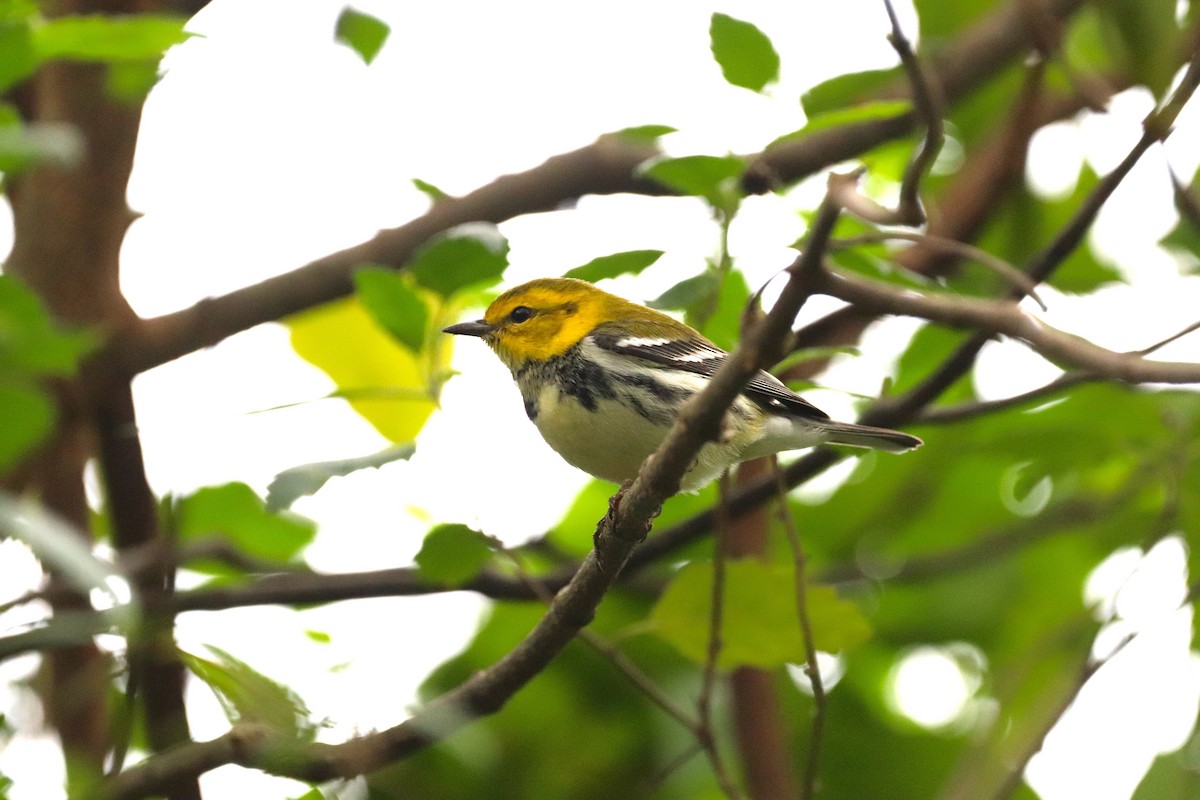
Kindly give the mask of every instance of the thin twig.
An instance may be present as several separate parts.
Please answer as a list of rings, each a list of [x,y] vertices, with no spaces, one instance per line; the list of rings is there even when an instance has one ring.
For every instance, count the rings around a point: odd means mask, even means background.
[[[920,183],[933,163],[944,142],[943,108],[944,104],[941,89],[932,73],[924,69],[903,32],[891,0],[883,0],[892,28],[888,40],[899,56],[911,86],[915,105],[920,119],[926,125],[926,133],[919,148],[907,166],[901,182],[896,223],[912,226],[922,225],[926,219],[919,197]]]
[[[125,800],[157,794],[180,779],[188,779],[230,762],[312,782],[363,774],[422,750],[473,720],[494,712],[551,662],[592,618],[598,605],[624,567],[635,547],[644,539],[664,500],[678,491],[682,477],[704,445],[720,435],[722,420],[749,380],[766,365],[778,359],[799,310],[811,294],[815,271],[819,272],[828,238],[841,211],[829,201],[818,210],[805,252],[798,258],[778,299],[764,319],[750,331],[700,392],[683,405],[670,432],[598,524],[592,550],[534,628],[499,660],[426,705],[398,725],[335,745],[296,742],[257,725],[238,725],[227,734],[208,742],[184,744],[154,756],[95,787],[97,800]]]
[[[1104,380],[1104,376],[1089,371],[1075,371],[1065,373],[1047,384],[1017,395],[996,400],[974,402],[939,408],[928,408],[913,420],[925,424],[944,424],[961,421],[1039,402],[1076,386]],[[1179,339],[1200,329],[1200,320],[1146,348],[1129,353],[1129,355],[1146,356]]]
[[[598,634],[585,627],[578,634],[581,641],[605,657],[640,691],[652,702],[690,731],[697,733],[701,726],[701,722],[662,691],[647,674],[638,667],[617,647]],[[530,572],[521,555],[493,536],[486,536],[492,548],[511,564],[518,577],[541,602],[548,606],[553,602],[553,596],[542,582]]]
[[[1058,330],[1027,314],[1013,303],[962,297],[922,294],[909,289],[899,289],[843,273],[829,272],[824,275],[820,288],[821,292],[878,312],[918,317],[953,327],[971,328],[983,332],[968,338],[972,358],[979,351],[975,344],[978,337],[986,341],[990,334],[1001,333],[1023,342],[1053,363],[1085,369],[1115,380],[1130,383],[1158,382],[1179,384],[1200,382],[1200,364],[1189,362],[1152,361],[1133,353],[1111,351],[1081,337]]]
[[[896,240],[918,243],[943,252],[978,263],[988,268],[1035,301],[1043,311],[1049,310],[1036,291],[1037,285],[1026,273],[1004,260],[986,251],[965,242],[920,232],[900,231],[885,231],[873,234],[864,234],[831,241],[830,245],[831,251],[864,244],[883,243]]]
[[[814,709],[811,723],[809,749],[803,779],[801,799],[810,800],[814,795],[819,768],[827,708],[827,697],[820,671],[811,620],[808,608],[807,555],[787,505],[787,487],[777,461],[772,458],[772,470],[777,486],[779,516],[791,547],[794,565],[795,599],[798,617],[805,649],[806,661],[805,673],[809,678],[813,696]]]
[[[714,732],[712,713],[712,699],[716,683],[717,665],[723,645],[722,629],[724,621],[725,583],[730,521],[725,500],[729,484],[727,472],[720,479],[718,487],[717,526],[714,544],[713,569],[708,645],[702,674],[700,691],[696,702],[700,725],[698,739],[706,754],[724,794],[732,800],[742,795],[723,766]]]

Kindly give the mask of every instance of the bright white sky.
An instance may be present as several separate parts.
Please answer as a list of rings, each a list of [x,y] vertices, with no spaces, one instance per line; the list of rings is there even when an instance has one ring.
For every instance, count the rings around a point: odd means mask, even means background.
[[[600,5],[538,1],[356,4],[392,24],[391,38],[372,66],[332,40],[340,0],[216,0],[190,26],[199,36],[168,54],[165,77],[148,101],[129,202],[145,215],[132,226],[123,253],[123,287],[140,315],[159,315],[305,263],[421,214],[427,201],[408,181],[416,176],[458,194],[629,125],[664,122],[683,131],[665,140],[672,153],[749,152],[804,123],[796,98],[807,86],[844,71],[894,64],[880,0],[715,3],[710,0],[614,0]],[[455,356],[458,370],[412,461],[337,479],[296,508],[323,526],[309,558],[319,570],[357,570],[409,563],[431,521],[466,521],[513,542],[538,534],[557,519],[584,479],[548,449],[527,422],[507,373],[484,349],[466,341]],[[263,492],[272,475],[296,464],[372,453],[385,443],[338,401],[315,402],[265,414],[251,412],[320,397],[332,388],[323,375],[291,355],[282,328],[264,326],[143,376],[137,383],[139,418],[152,484],[162,494],[241,479]],[[183,616],[180,643],[194,653],[216,644],[298,690],[331,725],[323,737],[332,741],[400,720],[420,677],[466,641],[484,604],[469,595],[375,601],[297,612],[272,608]],[[1200,670],[1189,652],[1190,611],[1172,614],[1182,587],[1183,554],[1178,544],[1164,543],[1142,562],[1134,552],[1114,559],[1093,581],[1097,598],[1120,589],[1125,617],[1149,631],[1100,674],[1030,768],[1030,779],[1047,800],[1126,798],[1157,750],[1178,747],[1196,714]],[[641,280],[610,286],[640,301],[695,272],[716,247],[716,232],[697,200],[617,197],[584,199],[574,211],[517,220],[501,227],[512,243],[511,282],[559,272],[605,254],[639,247],[668,252]],[[1052,295],[1049,321],[1119,349],[1141,348],[1192,321],[1200,298],[1196,280],[1180,289],[1175,264],[1152,247],[1169,215],[1162,153],[1153,153],[1115,197],[1095,239],[1137,282],[1137,293],[1119,289],[1081,305]],[[1041,135],[1030,168],[1047,191],[1069,189],[1080,145],[1101,172],[1127,152],[1150,101],[1121,97],[1109,115]],[[766,98],[725,85],[707,49],[709,15],[718,9],[754,22],[771,36],[783,58],[783,77]],[[794,209],[821,190],[814,182],[787,199],[752,198],[733,231],[732,248],[754,281],[792,260],[786,247],[802,230]],[[42,800],[60,794],[61,775],[50,741],[19,737],[0,753],[0,771],[16,779],[12,800]],[[877,356],[836,365],[824,381],[843,390],[873,393],[912,324],[900,321],[872,332],[863,347]],[[985,352],[981,391],[990,396],[1039,385],[1054,371],[1013,347]],[[204,779],[213,796],[285,797],[300,794],[296,784],[227,768]],[[917,718],[936,712],[902,703],[946,688],[928,678],[946,674],[935,653],[923,652],[897,680],[907,686],[897,704]],[[1179,174],[1191,175],[1200,156],[1194,107],[1167,151]],[[5,598],[27,588],[34,568],[18,547],[0,544]],[[205,689],[193,691],[193,731],[201,739],[224,731],[224,718]],[[20,690],[6,684],[29,674],[32,658],[0,664],[0,711],[19,703]],[[837,417],[851,413],[846,395],[826,391],[812,397]],[[483,450],[512,464],[473,484]],[[1163,352],[1163,357],[1200,359],[1193,342]],[[357,620],[387,618],[388,640]],[[316,645],[303,631],[329,631],[333,643]],[[27,620],[18,613],[0,617],[4,631]],[[914,32],[912,8],[900,3],[903,23]],[[1112,325],[1113,318],[1137,320],[1137,327]]]

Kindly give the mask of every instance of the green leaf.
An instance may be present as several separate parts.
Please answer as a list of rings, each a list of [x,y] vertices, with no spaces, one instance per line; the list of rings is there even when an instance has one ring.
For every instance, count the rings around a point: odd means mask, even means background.
[[[54,405],[44,392],[34,387],[10,383],[0,383],[0,417],[4,422],[0,427],[0,472],[12,466],[29,453],[51,432],[56,417]]]
[[[1100,15],[1104,35],[1111,49],[1124,54],[1128,66],[1137,80],[1147,86],[1160,99],[1169,85],[1178,63],[1177,51],[1182,33],[1176,21],[1177,3],[1173,0],[1098,0],[1096,7]]]
[[[1002,0],[975,0],[975,2],[963,2],[963,0],[914,0],[919,22],[919,38],[923,41],[945,38],[954,35],[998,5]]]
[[[611,482],[594,479],[583,487],[562,518],[547,535],[550,541],[564,552],[581,557],[587,554],[594,546],[593,537],[598,521],[602,519],[607,511],[610,497],[617,491],[617,487]],[[712,484],[695,494],[678,494],[667,500],[655,522],[656,528],[664,529],[712,508],[716,500],[717,485]]]
[[[313,522],[290,512],[272,513],[247,484],[235,482],[219,486],[203,488],[178,501],[176,516],[180,541],[186,541],[214,535],[224,536],[244,553],[262,559],[283,562],[294,560],[303,548],[312,541],[317,528]]]
[[[350,47],[368,64],[372,62],[382,48],[390,33],[390,28],[387,24],[375,17],[346,6],[337,19],[335,37],[337,41]]]
[[[34,292],[12,277],[0,275],[0,375],[25,374],[36,376],[65,376],[73,374],[80,358],[94,346],[94,338],[83,332],[62,332],[56,327]]]
[[[39,60],[62,59],[110,62],[156,60],[170,47],[186,40],[190,35],[183,30],[187,20],[183,17],[153,14],[121,15],[66,16],[53,18],[36,28],[34,43]]]
[[[507,267],[508,242],[494,226],[478,224],[460,226],[433,240],[417,251],[409,266],[409,271],[419,284],[447,298],[460,289],[477,284],[497,281]]]
[[[1098,184],[1099,178],[1089,166],[1083,166],[1074,190],[1064,198],[1044,199],[1022,193],[1005,205],[986,231],[980,242],[981,248],[1019,266],[1028,261],[1052,241],[1069,222],[1073,215]],[[1121,274],[1111,263],[1101,262],[1087,241],[1075,248],[1050,276],[1049,284],[1063,292],[1088,293],[1103,285],[1121,280]],[[999,279],[974,270],[971,274],[982,276],[989,289],[999,283]],[[963,284],[956,282],[954,286],[962,288]]]
[[[595,258],[583,265],[567,271],[564,276],[594,282],[627,274],[638,274],[658,260],[664,253],[660,250],[635,250],[622,252]]]
[[[217,657],[214,661],[181,651],[180,657],[189,670],[212,689],[231,724],[250,722],[263,724],[292,739],[310,741],[315,737],[316,727],[310,719],[310,713],[302,699],[289,688],[260,673],[230,654],[209,644],[208,649]]]
[[[273,512],[288,508],[300,497],[312,495],[319,491],[330,478],[344,476],[363,469],[380,467],[396,461],[409,459],[415,452],[415,446],[410,443],[391,447],[369,455],[345,459],[309,463],[290,468],[279,473],[274,477],[268,487],[266,507]]]
[[[676,158],[664,158],[652,161],[643,170],[644,175],[668,187],[685,194],[703,197],[716,207],[725,208],[732,202],[736,207],[736,198],[741,197],[736,183],[745,170],[745,163],[741,158],[734,156],[719,157],[703,155],[695,155]]]
[[[726,566],[722,634],[723,647],[717,664],[725,669],[743,665],[771,669],[787,663],[804,663],[806,655],[797,609],[794,571],[791,565],[771,565],[752,558],[729,561]],[[712,563],[690,563],[678,572],[652,611],[654,630],[692,660],[704,663],[708,647],[713,575]],[[871,638],[870,626],[856,605],[840,599],[831,587],[809,585],[807,589],[807,606],[816,648],[829,653],[852,649]]]
[[[805,114],[810,119],[818,115],[860,105],[872,101],[880,90],[903,77],[903,68],[898,66],[889,69],[873,70],[840,75],[825,81],[813,87],[802,95],[801,104]]]
[[[733,85],[759,92],[769,83],[777,80],[780,66],[780,59],[769,38],[753,24],[719,13],[713,13],[710,25],[711,49],[714,58],[720,66],[725,79]]]
[[[432,201],[436,202],[447,198],[449,195],[444,191],[435,185],[419,178],[413,178],[411,183],[419,190],[428,196]]]
[[[292,346],[297,354],[326,373],[338,386],[335,396],[345,398],[352,408],[392,442],[403,445],[413,442],[434,409],[442,375],[449,369],[450,346],[427,348],[419,357],[382,329],[366,310],[358,297],[347,297],[288,318]]]
[[[112,95],[126,101],[141,101],[157,83],[160,77],[159,64],[153,60],[114,63],[109,66],[107,76],[107,88]]]
[[[317,630],[309,629],[304,631],[306,637],[317,644],[330,644],[332,641],[332,637],[328,632]]]
[[[749,287],[743,274],[738,271],[729,271],[721,282],[715,305],[712,311],[703,322],[701,332],[714,343],[731,352],[739,341],[742,316],[750,296]]]
[[[113,564],[98,557],[92,552],[90,538],[82,536],[76,527],[31,498],[14,499],[0,490],[0,540],[10,537],[25,542],[38,559],[84,596],[95,591],[106,593],[114,604],[120,604],[109,582],[120,576]],[[136,608],[130,604],[115,610],[120,617],[112,622],[129,623],[136,614]]]
[[[415,353],[419,353],[424,345],[428,328],[430,313],[426,302],[406,277],[388,269],[377,267],[369,267],[355,272],[356,290],[365,308],[380,325],[402,343]]]
[[[661,137],[677,131],[674,127],[666,125],[648,124],[639,126],[634,126],[615,131],[613,135],[636,142],[650,144],[654,143]]]
[[[1183,262],[1182,266],[1186,273],[1195,274],[1200,271],[1200,225],[1182,215],[1175,227],[1159,240],[1159,245],[1169,250]]]
[[[415,561],[424,577],[433,582],[450,586],[459,585],[476,576],[492,558],[492,550],[488,541],[481,533],[461,524],[444,524],[435,527],[426,535],[421,549],[415,557]]]
[[[33,34],[27,20],[0,20],[0,90],[4,90],[32,74],[37,66],[37,58],[33,42]]]
[[[912,389],[927,379],[933,371],[940,367],[961,344],[966,337],[963,333],[927,323],[918,330],[897,362],[895,379],[892,386],[892,394],[901,394]],[[939,401],[948,403],[966,401],[974,398],[974,391],[968,374],[957,381],[939,396]]]
[[[674,285],[657,298],[646,303],[653,308],[663,310],[676,310],[687,311],[709,303],[715,298],[721,287],[720,275],[714,269],[706,269],[704,272],[684,280]]]
[[[817,131],[872,120],[894,118],[912,111],[912,102],[907,100],[890,100],[888,101],[873,101],[856,106],[828,111],[811,116],[802,128],[782,136],[773,141],[769,147],[804,137]]]

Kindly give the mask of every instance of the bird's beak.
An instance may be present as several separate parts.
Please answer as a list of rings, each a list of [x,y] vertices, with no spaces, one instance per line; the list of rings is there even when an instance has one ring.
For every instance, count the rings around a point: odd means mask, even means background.
[[[443,332],[452,334],[484,337],[493,332],[496,328],[481,318],[480,320],[465,322],[449,326],[443,329]]]

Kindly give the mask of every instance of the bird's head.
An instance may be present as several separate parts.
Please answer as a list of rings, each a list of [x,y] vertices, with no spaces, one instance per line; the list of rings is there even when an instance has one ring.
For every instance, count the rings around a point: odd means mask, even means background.
[[[456,324],[443,329],[448,333],[481,337],[511,369],[516,369],[530,361],[544,361],[563,354],[601,323],[627,316],[636,305],[603,291],[584,281],[567,278],[546,278],[532,281],[506,291],[489,306],[482,320]]]

